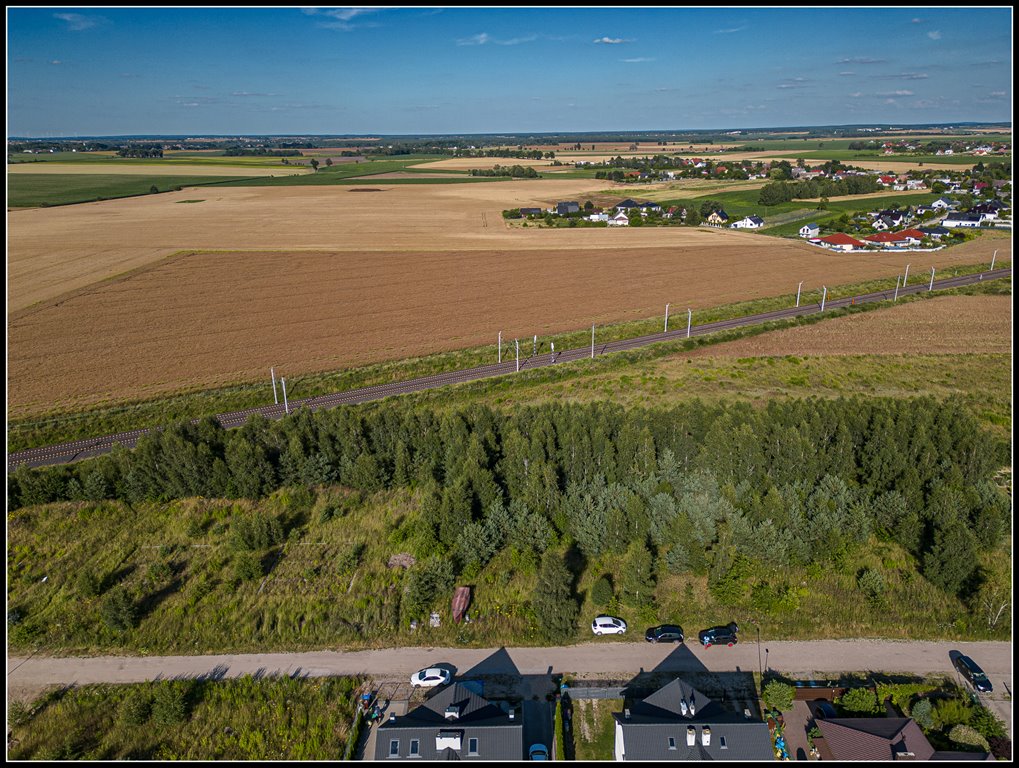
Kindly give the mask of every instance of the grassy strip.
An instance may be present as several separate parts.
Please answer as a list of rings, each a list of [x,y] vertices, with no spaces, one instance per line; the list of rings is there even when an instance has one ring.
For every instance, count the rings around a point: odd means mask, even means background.
[[[624,707],[624,699],[574,700],[573,735],[577,761],[602,760],[611,760],[614,754],[615,740],[615,722],[612,712],[622,712]]]
[[[562,701],[560,697],[556,704],[554,724],[555,756],[556,761],[561,761],[565,760],[565,738],[562,707]]]
[[[73,204],[151,194],[151,187],[155,186],[162,193],[181,187],[205,186],[233,181],[238,177],[226,175],[219,177],[182,175],[176,176],[154,170],[151,175],[91,174],[30,174],[26,173],[8,174],[8,207],[43,207]]]
[[[272,386],[264,381],[129,403],[115,404],[81,412],[58,413],[8,421],[8,451],[12,451],[134,429],[161,425],[175,420],[244,409],[269,404]],[[434,390],[413,396],[429,401],[478,391],[503,396],[519,387],[603,373],[608,365],[615,369],[698,346],[712,344],[793,325],[817,322],[823,318],[817,316],[771,323],[686,340],[665,342],[638,350],[601,357],[593,361],[526,372],[519,375]],[[497,357],[492,345],[385,363],[343,371],[288,377],[288,394],[292,400],[493,363]],[[796,294],[785,295],[697,311],[693,321],[698,325],[793,306]],[[660,317],[605,326],[597,329],[598,344],[658,332],[662,327]],[[590,342],[590,329],[542,337],[538,353],[548,352],[550,341],[560,350],[584,346]],[[829,288],[828,300],[890,288],[886,279]],[[949,268],[938,274],[942,277],[977,273],[987,268],[985,264]],[[970,289],[982,292],[1010,291],[1009,281],[991,281]],[[879,303],[826,312],[825,317],[834,317],[848,312],[869,311],[886,305]],[[925,293],[899,299],[903,301],[925,298]],[[819,297],[804,295],[803,304]],[[1008,266],[1010,262],[1001,261],[996,266]]]
[[[15,760],[173,760],[329,760],[341,754],[353,720],[356,680],[351,678],[323,678],[313,679],[245,677],[225,680],[167,680],[131,685],[91,685],[53,691],[26,709],[19,706],[8,741],[8,757]]]

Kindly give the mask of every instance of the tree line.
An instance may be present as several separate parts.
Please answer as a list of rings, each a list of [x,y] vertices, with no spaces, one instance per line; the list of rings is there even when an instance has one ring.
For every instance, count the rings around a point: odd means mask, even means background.
[[[771,182],[760,189],[758,204],[769,206],[791,201],[795,199],[810,199],[814,198],[864,194],[879,191],[883,188],[875,177],[868,175],[847,176],[841,180],[820,178],[792,182],[782,181]]]
[[[489,177],[535,178],[539,178],[538,172],[532,167],[526,167],[518,165],[508,166],[497,165],[490,169],[470,169],[468,174],[472,176]]]
[[[396,487],[419,488],[423,500],[412,546],[420,561],[406,576],[410,602],[423,605],[457,578],[472,578],[505,546],[535,559],[556,559],[553,550],[569,542],[587,559],[611,552],[626,558],[623,594],[640,607],[652,598],[654,563],[678,573],[706,574],[713,594],[724,603],[738,593],[748,572],[790,564],[837,563],[874,534],[896,541],[917,558],[922,575],[949,594],[968,598],[981,587],[976,553],[995,547],[1008,532],[1010,503],[990,479],[1009,459],[1008,444],[988,438],[962,406],[931,400],[811,400],[772,402],[760,410],[746,404],[708,405],[696,401],[667,409],[624,409],[613,404],[547,404],[502,413],[483,406],[440,412],[399,405],[298,412],[276,423],[256,416],[240,429],[225,431],[213,418],[177,424],[140,438],[137,447],[69,466],[15,471],[8,477],[8,510],[60,500],[123,499],[130,503],[190,497],[260,498],[280,487],[339,484],[370,492]],[[561,573],[562,562],[541,567],[539,583]]]

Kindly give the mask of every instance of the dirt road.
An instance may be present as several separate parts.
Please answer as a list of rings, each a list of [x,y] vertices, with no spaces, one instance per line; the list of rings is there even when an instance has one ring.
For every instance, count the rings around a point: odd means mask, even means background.
[[[624,676],[645,671],[756,671],[766,667],[796,678],[826,679],[847,671],[921,674],[942,673],[956,676],[948,655],[953,649],[969,655],[981,665],[994,685],[994,693],[987,702],[1005,721],[1011,733],[1012,645],[1006,642],[927,642],[867,640],[833,640],[806,642],[757,640],[752,630],[747,630],[743,642],[735,647],[702,648],[696,644],[662,646],[608,638],[571,647],[462,649],[418,647],[346,652],[321,651],[302,653],[150,657],[101,657],[87,658],[9,657],[7,669],[8,697],[25,698],[52,684],[123,683],[163,678],[208,676],[232,677],[250,674],[317,676],[357,674],[403,679],[418,669],[440,663],[454,666],[459,672],[483,668],[486,673],[521,674],[573,673],[579,677]]]

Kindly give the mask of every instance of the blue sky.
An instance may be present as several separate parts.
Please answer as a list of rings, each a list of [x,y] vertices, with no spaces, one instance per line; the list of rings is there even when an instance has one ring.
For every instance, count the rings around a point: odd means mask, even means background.
[[[1011,120],[1011,6],[976,8],[495,8],[245,8],[8,8],[8,136],[41,136],[144,134],[396,134],[654,130],[885,123],[933,123]]]

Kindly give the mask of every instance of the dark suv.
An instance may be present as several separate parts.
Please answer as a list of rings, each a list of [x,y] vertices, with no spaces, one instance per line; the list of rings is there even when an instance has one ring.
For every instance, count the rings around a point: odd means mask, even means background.
[[[737,635],[738,629],[737,623],[733,622],[723,626],[718,626],[703,630],[699,634],[699,639],[701,643],[705,648],[715,645],[725,644],[730,647],[736,644],[738,641]]]
[[[682,643],[684,639],[683,629],[677,625],[662,625],[647,629],[645,635],[646,642],[659,643],[665,642]]]
[[[978,691],[984,693],[989,693],[993,691],[993,686],[981,668],[970,658],[964,655],[959,655],[954,658],[953,662],[955,667],[966,680]]]

